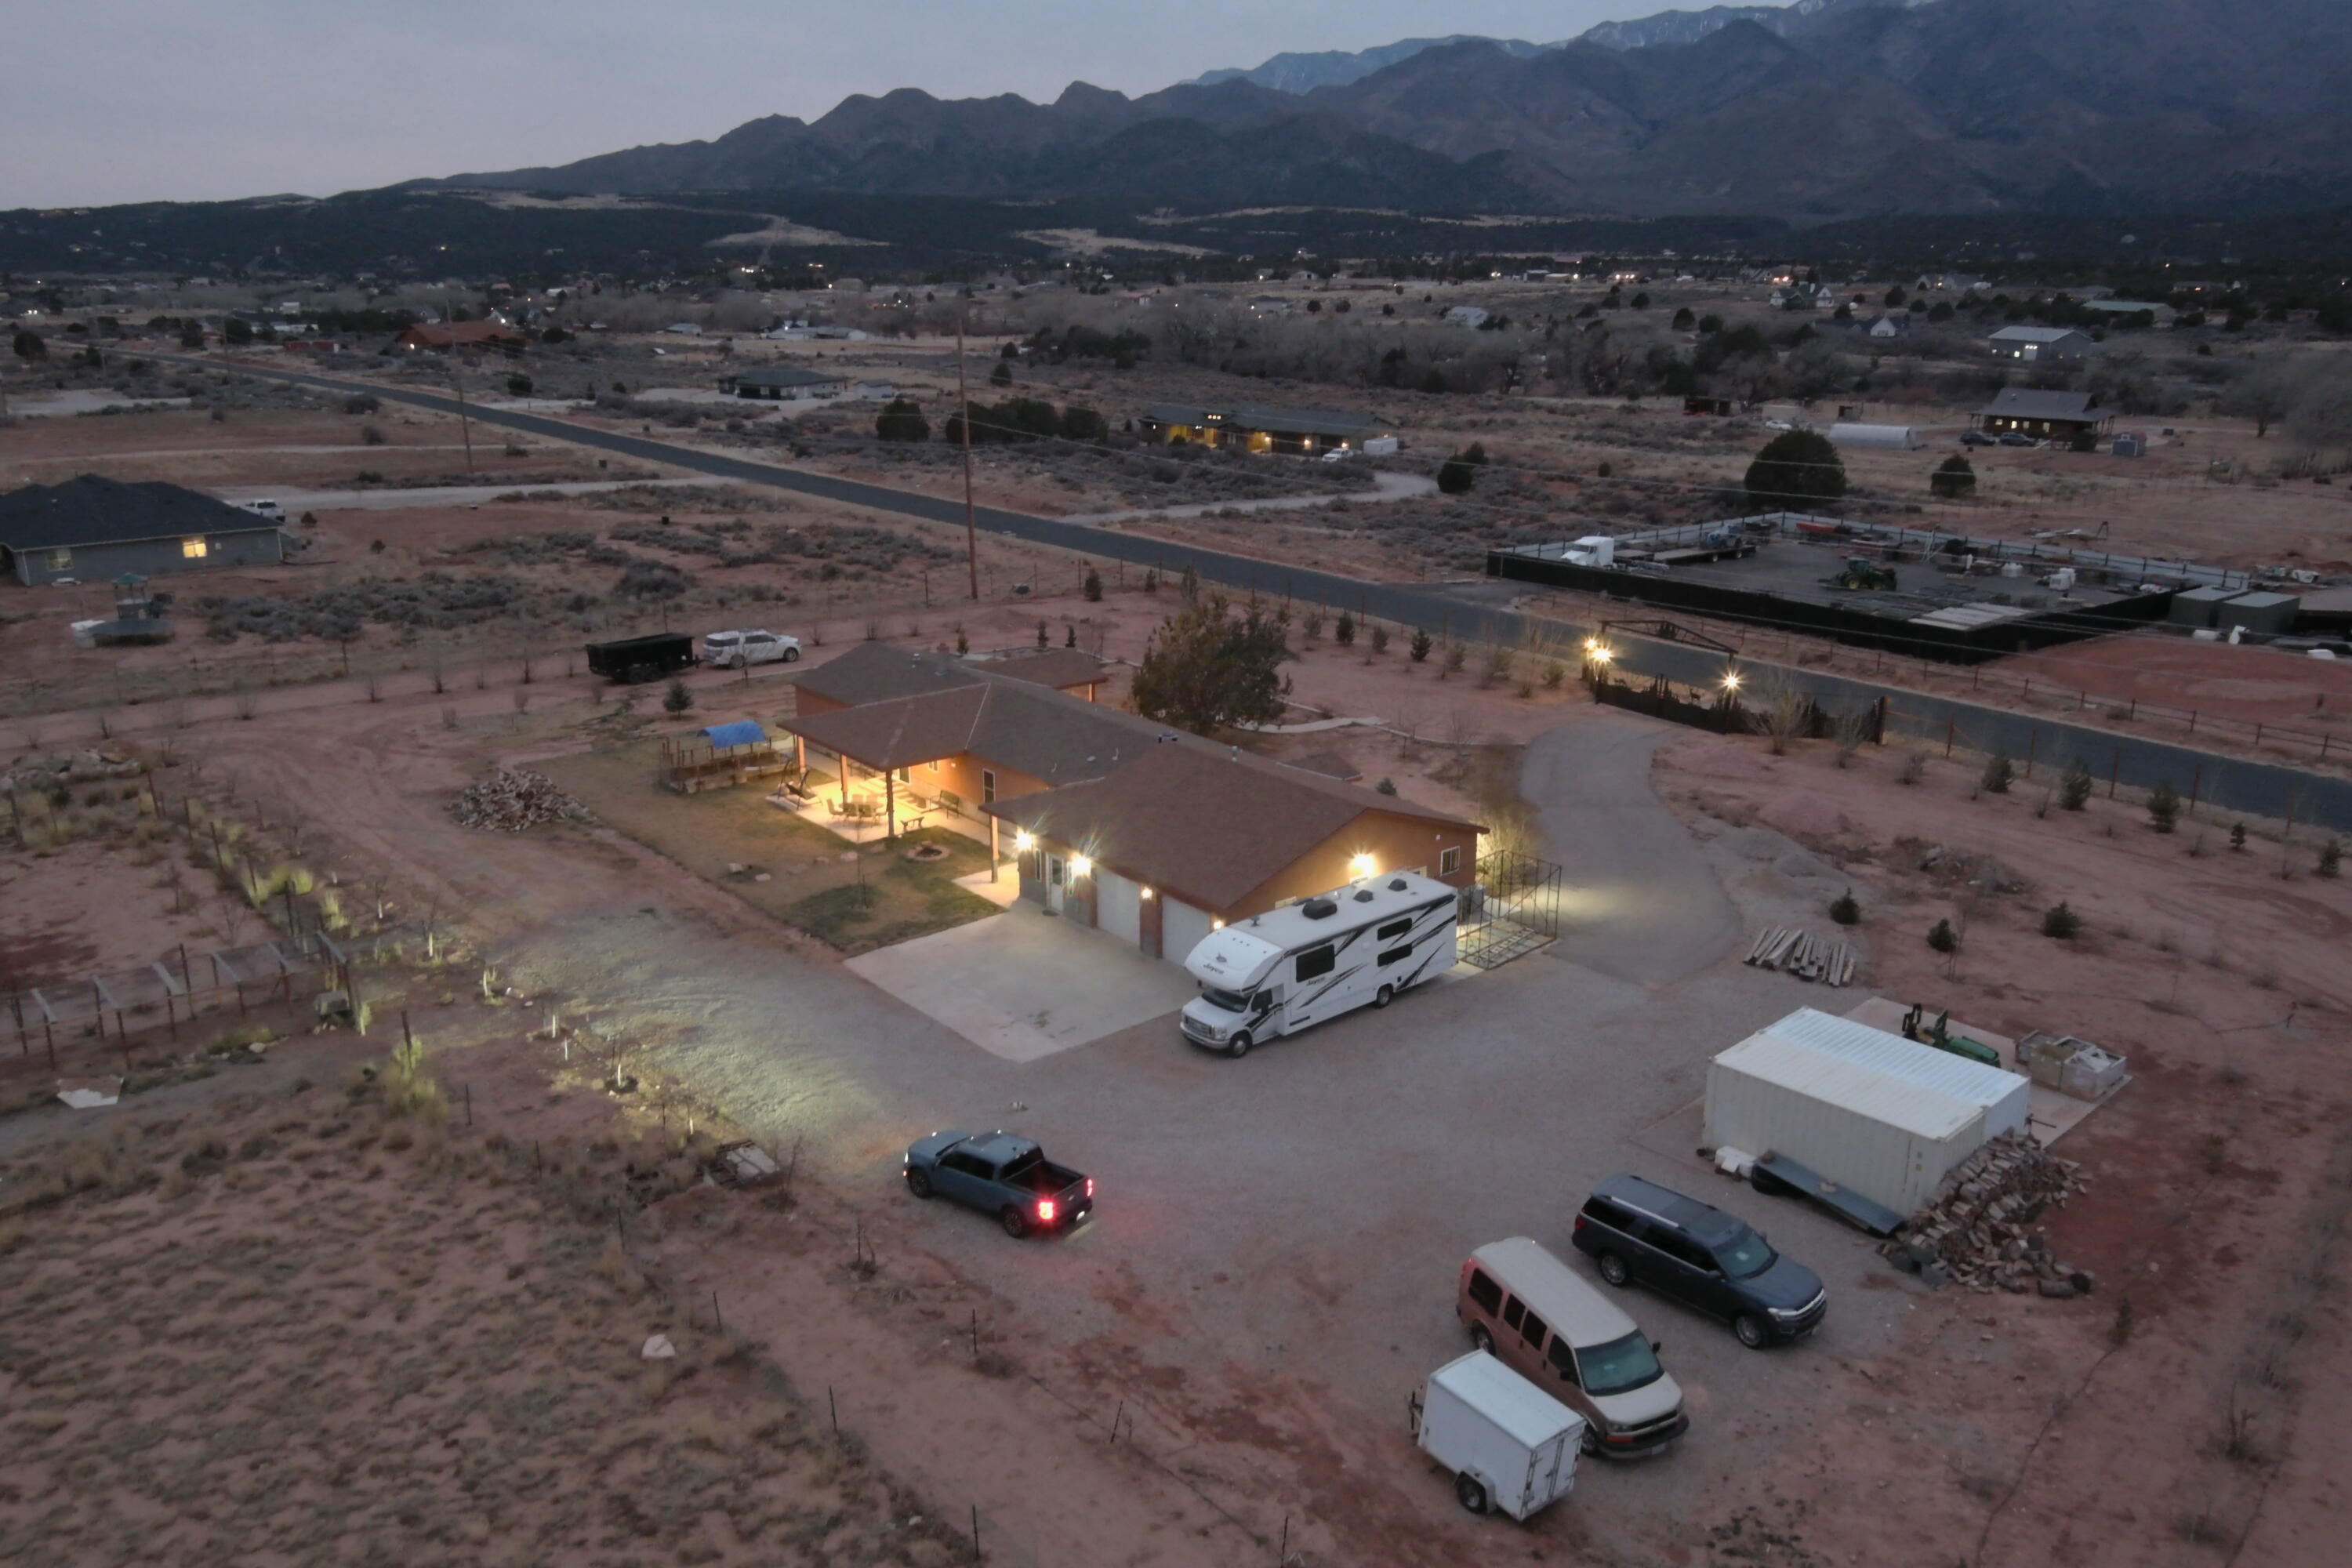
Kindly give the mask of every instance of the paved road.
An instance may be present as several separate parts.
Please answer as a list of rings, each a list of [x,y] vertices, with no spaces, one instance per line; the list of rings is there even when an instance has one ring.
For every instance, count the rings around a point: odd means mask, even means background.
[[[720,482],[711,478],[625,480],[572,481],[546,484],[495,484],[372,489],[340,489],[306,490],[258,486],[229,487],[215,493],[232,502],[273,498],[289,515],[305,510],[383,510],[485,503],[501,495],[553,492],[567,497],[651,486],[670,487],[707,486]]]
[[[1318,508],[1338,501],[1376,504],[1437,494],[1436,480],[1427,476],[1382,471],[1375,474],[1375,488],[1369,491],[1336,492],[1286,496],[1244,500],[1213,501],[1090,514],[1074,514],[1059,520],[1068,523],[1097,524],[1157,518],[1193,518],[1233,511],[1248,512]]]
[[[1890,727],[1900,733],[2036,759],[2054,766],[2077,754],[2101,777],[2145,789],[2166,782],[2218,807],[2352,833],[2352,781],[2278,764],[2233,759],[2188,747],[1810,670],[1786,668],[1785,678],[1831,710],[1890,700]],[[1000,508],[980,507],[973,513],[975,526],[998,534],[1107,560],[1157,567],[1165,574],[1192,567],[1202,580],[1241,591],[1302,599],[1466,641],[1557,650],[1570,658],[1590,627],[1472,601],[1437,586],[1366,582],[1307,567],[1119,533]],[[952,526],[964,522],[963,507],[953,500],[675,445],[653,437],[603,431],[522,412],[473,407],[475,419],[651,462]],[[1619,668],[1628,673],[1712,686],[1724,671],[1723,656],[1685,644],[1619,637]],[[454,396],[241,364],[241,373],[340,392],[363,389],[387,400],[452,415],[461,412]]]
[[[1552,952],[1610,976],[1647,985],[1672,984],[1704,971],[1728,953],[1742,935],[1742,920],[1689,834],[1658,798],[1650,777],[1653,752],[1678,732],[1664,724],[1611,710],[1541,734],[1527,749],[1519,782],[1519,795],[1534,808],[1551,858],[1574,868],[1574,886],[1566,891],[1562,937]]]

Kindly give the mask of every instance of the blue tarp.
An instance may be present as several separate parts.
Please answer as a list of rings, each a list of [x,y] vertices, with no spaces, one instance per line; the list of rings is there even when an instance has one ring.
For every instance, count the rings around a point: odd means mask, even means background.
[[[768,743],[771,738],[761,724],[752,720],[706,727],[702,731],[717,751]]]

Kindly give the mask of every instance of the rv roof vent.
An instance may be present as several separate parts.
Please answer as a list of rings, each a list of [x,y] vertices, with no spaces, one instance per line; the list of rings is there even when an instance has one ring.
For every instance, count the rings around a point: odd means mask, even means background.
[[[1388,885],[1390,890],[1398,891],[1404,891],[1408,888],[1403,877],[1397,877],[1391,879]]]
[[[1360,889],[1354,895],[1354,900],[1359,902],[1372,901],[1375,896],[1372,890],[1369,889]]]
[[[1314,921],[1330,917],[1337,912],[1337,903],[1330,899],[1318,897],[1306,901],[1301,907],[1305,916]]]

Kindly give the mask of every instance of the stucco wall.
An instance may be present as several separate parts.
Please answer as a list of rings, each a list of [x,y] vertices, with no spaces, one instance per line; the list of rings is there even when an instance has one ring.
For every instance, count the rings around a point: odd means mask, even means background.
[[[17,579],[27,585],[41,585],[67,576],[85,584],[101,584],[129,573],[154,577],[212,568],[276,563],[284,559],[278,529],[272,527],[206,535],[207,553],[200,559],[186,556],[182,538],[73,547],[68,565],[52,566],[48,551],[39,549],[10,552],[9,565]]]

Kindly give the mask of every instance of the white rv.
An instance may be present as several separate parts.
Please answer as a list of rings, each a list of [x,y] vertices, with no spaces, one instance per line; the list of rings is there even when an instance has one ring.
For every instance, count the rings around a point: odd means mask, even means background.
[[[1457,890],[1444,883],[1412,872],[1376,877],[1215,930],[1192,949],[1185,966],[1203,989],[1181,1013],[1181,1027],[1187,1039],[1238,1058],[1254,1046],[1363,1005],[1384,1006],[1404,989],[1451,970],[1456,961]]]

